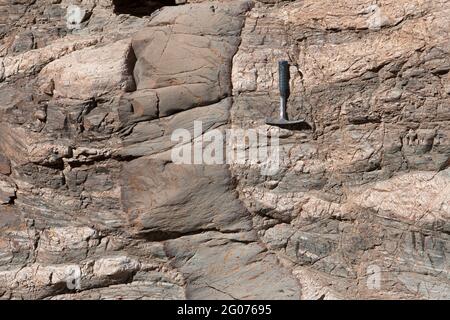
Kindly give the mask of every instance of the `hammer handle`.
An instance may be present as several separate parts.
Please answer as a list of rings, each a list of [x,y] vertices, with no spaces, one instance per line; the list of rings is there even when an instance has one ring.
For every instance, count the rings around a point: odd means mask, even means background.
[[[279,70],[279,89],[281,97],[286,98],[289,96],[289,80],[290,78],[289,65],[288,61],[280,61],[278,62]]]

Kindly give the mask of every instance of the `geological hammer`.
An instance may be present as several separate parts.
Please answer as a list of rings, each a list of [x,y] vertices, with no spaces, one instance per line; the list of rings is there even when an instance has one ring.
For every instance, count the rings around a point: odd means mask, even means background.
[[[278,126],[289,125],[293,125],[306,123],[306,121],[302,119],[303,120],[289,120],[287,116],[286,110],[287,106],[287,101],[289,97],[290,91],[289,84],[290,76],[289,65],[288,61],[278,61],[279,85],[280,98],[279,115],[279,119],[275,119],[267,118],[266,120],[266,124],[271,125]]]

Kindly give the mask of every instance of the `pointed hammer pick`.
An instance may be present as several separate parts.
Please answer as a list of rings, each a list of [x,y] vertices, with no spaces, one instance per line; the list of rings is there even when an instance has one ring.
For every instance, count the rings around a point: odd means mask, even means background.
[[[287,101],[290,93],[289,84],[290,73],[289,70],[289,63],[286,61],[278,61],[279,73],[279,87],[280,95],[279,118],[277,119],[266,118],[266,124],[270,125],[279,126],[295,125],[300,124],[306,123],[305,119],[297,120],[289,120],[286,111]]]

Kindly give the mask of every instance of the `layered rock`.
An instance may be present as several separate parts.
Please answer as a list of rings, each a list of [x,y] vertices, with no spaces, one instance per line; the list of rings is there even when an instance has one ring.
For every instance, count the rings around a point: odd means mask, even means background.
[[[258,166],[233,166],[241,198],[254,215],[254,225],[267,245],[286,261],[304,288],[302,298],[449,298],[448,223],[449,148],[448,139],[449,104],[448,85],[449,55],[448,28],[444,26],[449,7],[447,2],[385,2],[357,4],[353,1],[344,1],[332,6],[326,1],[305,1],[272,8],[258,6],[250,12],[242,33],[242,42],[233,64],[235,103],[232,109],[232,121],[237,127],[252,128],[264,126],[264,118],[277,113],[276,60],[285,59],[291,62],[291,95],[287,112],[292,119],[306,118],[314,130],[284,132],[280,141],[282,153],[279,171],[273,176],[264,177],[249,172],[258,172]],[[376,269],[381,280],[376,290],[368,285]]]
[[[352,1],[260,1],[156,1],[143,4],[108,0],[58,1],[0,1],[0,298],[7,299],[239,299],[448,298],[450,294],[449,271],[450,220],[449,115],[449,1]],[[170,155],[179,142],[171,138],[179,128],[190,134],[192,143],[203,140],[212,130],[247,129],[278,132],[263,122],[267,116],[276,116],[278,107],[277,60],[285,59],[291,63],[291,95],[287,104],[290,118],[306,118],[308,128],[285,128],[280,131],[279,168],[267,176],[260,170],[264,163],[205,164],[177,164]],[[193,121],[202,121],[199,131]]]

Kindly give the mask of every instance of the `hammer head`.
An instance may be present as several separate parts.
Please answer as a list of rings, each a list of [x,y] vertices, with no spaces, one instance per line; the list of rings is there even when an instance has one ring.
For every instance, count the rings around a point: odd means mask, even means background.
[[[296,120],[292,120],[282,119],[284,118],[278,119],[266,118],[265,124],[276,126],[278,127],[293,130],[311,130],[312,128],[310,124],[305,120],[304,119]]]
[[[267,118],[266,120],[266,124],[273,125],[294,125],[296,124],[305,123],[306,121],[302,119],[298,120],[289,120],[281,118],[282,119],[277,119]]]

